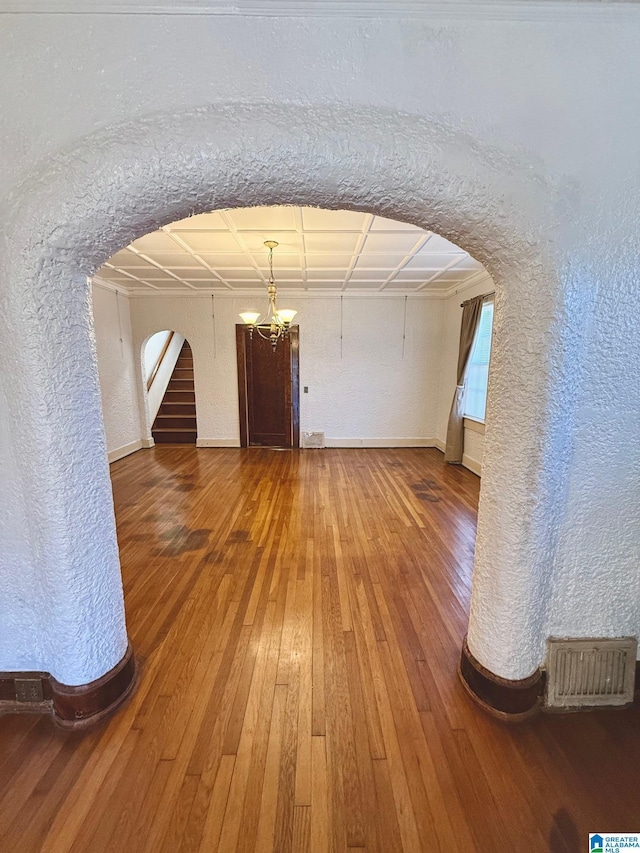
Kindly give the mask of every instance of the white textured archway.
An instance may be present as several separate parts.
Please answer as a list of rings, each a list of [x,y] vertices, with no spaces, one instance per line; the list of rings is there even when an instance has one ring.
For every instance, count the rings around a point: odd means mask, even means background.
[[[497,284],[496,334],[469,642],[473,654],[492,672],[511,680],[528,676],[542,661],[546,604],[555,544],[553,534],[565,472],[557,453],[572,417],[565,374],[572,331],[564,319],[562,291],[541,238],[553,192],[530,170],[459,131],[412,115],[371,109],[305,108],[283,104],[229,105],[179,114],[161,114],[90,137],[46,164],[23,185],[10,213],[10,250],[1,262],[10,292],[1,316],[13,372],[4,394],[21,425],[8,439],[15,536],[9,551],[24,587],[0,587],[1,607],[10,614],[11,630],[0,642],[0,669],[45,669],[65,684],[82,684],[101,676],[121,659],[127,643],[110,485],[106,461],[87,277],[117,250],[143,234],[189,214],[225,207],[292,203],[366,211],[434,230],[463,247],[486,265]],[[37,518],[27,521],[29,495],[37,495]],[[557,448],[553,464],[547,450]]]

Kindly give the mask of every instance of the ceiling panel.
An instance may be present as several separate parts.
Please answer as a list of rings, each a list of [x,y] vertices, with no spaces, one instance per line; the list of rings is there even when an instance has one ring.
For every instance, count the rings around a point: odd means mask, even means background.
[[[130,245],[140,252],[151,255],[155,252],[167,252],[172,253],[185,251],[182,247],[175,242],[169,234],[164,231],[157,231],[140,238]]]
[[[168,275],[168,270],[151,266],[147,266],[144,270],[139,268],[130,271],[138,278],[149,280],[166,278],[171,276]],[[182,277],[179,271],[174,274]]]
[[[417,281],[414,282],[403,280],[394,280],[387,283],[384,290],[417,290],[421,283]]]
[[[253,266],[246,253],[242,252],[230,253],[205,253],[199,252],[198,256],[206,265],[216,269],[220,269],[242,267]]]
[[[220,230],[226,231],[230,228],[219,211],[214,211],[208,213],[196,215],[173,223],[165,229],[171,231],[194,230]]]
[[[327,280],[325,281],[314,281],[309,283],[309,290],[341,291],[344,285],[344,280]]]
[[[462,258],[455,266],[456,269],[463,269],[469,271],[478,271],[484,269],[483,265],[472,257],[467,254],[462,257]]]
[[[197,253],[203,252],[212,253],[217,253],[236,252],[241,249],[234,235],[230,232],[214,231],[181,231],[179,237],[193,251]]]
[[[263,278],[254,268],[239,268],[235,269],[220,270],[218,273],[222,279],[230,281],[237,279],[242,280],[252,280],[255,282],[264,282]],[[208,277],[211,278],[212,274],[208,272]],[[198,276],[198,278],[203,278],[202,276]]]
[[[375,216],[370,231],[406,231],[417,232],[420,234],[424,234],[429,233],[418,227],[410,224],[396,221],[381,217]]]
[[[309,281],[330,280],[330,279],[344,281],[347,274],[347,270],[321,269],[307,270],[307,278]]]
[[[415,269],[435,269],[433,270],[443,269],[451,264],[459,262],[465,256],[458,254],[418,254],[409,259],[404,268]]]
[[[279,247],[274,252],[274,272],[287,268],[295,268],[301,271],[302,267],[301,257],[303,256],[299,253],[290,253],[292,254],[283,253],[277,254]],[[269,266],[268,255],[266,250],[261,254],[256,253],[251,256],[254,263],[262,269],[268,270]]]
[[[466,270],[456,268],[454,269],[442,272],[438,276],[438,281],[446,282],[463,281],[471,275],[473,274]]]
[[[346,232],[328,232],[324,233],[319,232],[305,234],[304,239],[304,247],[307,252],[328,252],[332,253],[341,252],[354,253],[357,243],[361,235],[360,232],[356,233]]]
[[[365,268],[358,268],[350,272],[350,281],[359,280],[367,280],[375,283],[375,289],[379,288],[382,283],[393,274],[393,269],[381,270]]]
[[[388,254],[397,253],[408,254],[414,250],[419,240],[423,240],[425,235],[414,232],[408,233],[398,231],[394,233],[371,233],[367,236],[363,251],[366,253],[384,253]]]
[[[144,257],[142,257],[134,252],[128,250],[124,250],[111,257],[109,263],[115,267],[130,269],[130,268],[143,267],[149,266],[149,261]]]
[[[215,279],[214,274],[209,270],[202,267],[198,269],[195,268],[183,271],[179,276],[184,279],[203,280],[211,280]],[[224,277],[222,273],[218,274]]]
[[[457,253],[466,254],[462,249],[444,238],[438,235],[433,234],[419,251],[422,253]]]
[[[394,273],[393,280],[418,281],[425,281],[437,275],[437,271],[410,269],[405,268]]]
[[[263,243],[267,240],[273,240],[279,243],[277,250],[278,255],[294,252],[299,253],[303,250],[301,233],[293,231],[271,231],[267,229],[259,231],[241,231],[237,233],[239,237],[249,251],[259,253],[261,252],[268,253]]]
[[[164,268],[187,268],[191,267],[202,268],[200,261],[193,255],[185,251],[174,254],[170,253],[153,253],[153,261]]]
[[[274,251],[274,276],[279,287],[288,290],[382,291],[413,291],[424,288],[437,292],[453,286],[484,268],[456,245],[439,236],[414,226],[364,213],[284,206],[214,211],[181,220],[143,237],[119,252],[97,273],[104,279],[131,290],[176,288],[192,294],[194,290],[239,291],[263,288],[268,277],[268,254],[264,240],[275,240],[280,244]]]
[[[391,255],[373,254],[362,254],[358,259],[356,269],[369,268],[369,269],[392,270],[404,262],[406,255],[402,254]]]
[[[106,266],[101,269],[100,274],[101,277],[109,281],[122,281],[124,282],[131,281],[131,277],[124,273],[126,272],[116,269],[112,269]]]
[[[297,207],[275,206],[273,207],[264,207],[242,208],[225,211],[224,216],[236,230],[254,230],[257,226],[259,231],[265,230],[275,232],[286,230],[297,231]]]
[[[370,218],[368,214],[341,210],[337,211],[315,208],[302,208],[302,215],[303,227],[305,231],[353,231],[362,232],[365,227],[366,220]]]
[[[333,254],[329,253],[323,254],[315,253],[306,255],[306,261],[307,269],[312,269],[332,267],[333,268],[348,268],[352,261],[352,255],[348,254]]]

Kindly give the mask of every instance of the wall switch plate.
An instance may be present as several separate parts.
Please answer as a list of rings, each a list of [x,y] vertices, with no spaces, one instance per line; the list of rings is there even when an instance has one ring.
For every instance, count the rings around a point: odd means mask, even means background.
[[[40,702],[44,701],[42,682],[41,679],[15,679],[15,684],[16,700],[22,702]]]

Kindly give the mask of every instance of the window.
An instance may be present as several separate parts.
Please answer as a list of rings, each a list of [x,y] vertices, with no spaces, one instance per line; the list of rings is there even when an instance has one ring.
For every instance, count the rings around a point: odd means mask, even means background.
[[[483,303],[480,321],[472,349],[466,376],[464,407],[464,416],[475,420],[484,421],[485,417],[487,388],[490,359],[494,304],[493,299],[489,298]]]

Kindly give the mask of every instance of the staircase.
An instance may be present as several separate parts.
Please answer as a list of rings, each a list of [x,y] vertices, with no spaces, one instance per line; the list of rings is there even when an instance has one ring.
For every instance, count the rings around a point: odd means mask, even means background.
[[[189,344],[185,341],[181,350],[158,413],[152,428],[152,435],[156,444],[164,443],[177,444],[195,444],[197,435],[193,365],[193,356]]]

